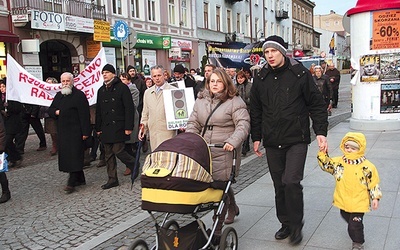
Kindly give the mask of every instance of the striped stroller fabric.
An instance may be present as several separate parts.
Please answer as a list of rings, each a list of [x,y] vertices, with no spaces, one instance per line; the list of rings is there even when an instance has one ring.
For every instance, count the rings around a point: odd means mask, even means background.
[[[209,148],[207,144],[201,136],[193,133],[181,133],[175,137],[164,142],[153,152],[147,156],[143,168],[141,177],[142,193],[142,209],[165,212],[186,213],[191,213],[197,205],[204,203],[219,202],[221,199],[223,191],[211,188],[211,183],[213,183],[212,175],[211,156]]]

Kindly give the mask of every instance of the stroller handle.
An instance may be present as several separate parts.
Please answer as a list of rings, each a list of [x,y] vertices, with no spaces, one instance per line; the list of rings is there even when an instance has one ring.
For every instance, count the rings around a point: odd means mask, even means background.
[[[210,147],[223,148],[224,147],[224,143],[216,143],[214,144],[208,144],[208,147]],[[232,152],[233,152],[233,158],[235,162],[237,158],[237,152],[235,147]]]

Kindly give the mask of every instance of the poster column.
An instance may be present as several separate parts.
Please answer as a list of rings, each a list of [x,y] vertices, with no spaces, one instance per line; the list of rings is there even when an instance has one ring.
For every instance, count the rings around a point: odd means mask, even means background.
[[[372,0],[359,0],[356,6],[348,11],[347,14],[350,18],[351,48],[352,66],[358,71],[351,81],[352,87],[352,94],[353,112],[350,121],[350,128],[357,130],[373,130],[377,131],[390,130],[396,130],[400,129],[400,58],[399,54],[400,50],[400,3],[381,5]],[[365,27],[365,29],[359,29],[360,26]]]

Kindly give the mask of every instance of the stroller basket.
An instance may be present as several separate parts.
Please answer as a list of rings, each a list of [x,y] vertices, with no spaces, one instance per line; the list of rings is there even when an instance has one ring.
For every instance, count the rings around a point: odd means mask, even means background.
[[[186,214],[194,211],[198,205],[203,204],[220,202],[223,194],[223,190],[213,188],[212,169],[211,154],[208,145],[201,136],[193,133],[181,133],[175,137],[165,141],[153,152],[146,157],[141,177],[142,193],[142,209],[154,211]]]

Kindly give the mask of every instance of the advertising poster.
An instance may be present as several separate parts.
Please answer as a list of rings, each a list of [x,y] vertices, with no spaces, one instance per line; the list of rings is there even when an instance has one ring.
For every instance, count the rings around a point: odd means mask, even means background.
[[[380,113],[400,113],[400,82],[393,82],[395,83],[385,84],[381,84]]]
[[[360,81],[363,82],[374,82],[379,80],[380,72],[380,60],[379,55],[365,55],[360,58],[361,77]]]
[[[156,52],[155,50],[147,50],[143,49],[142,52],[142,67],[141,71],[144,72],[145,76],[150,76],[150,71],[151,67],[155,66],[157,61]]]
[[[400,54],[395,53],[397,54],[381,54],[380,57],[380,65],[381,73],[380,80],[385,81],[400,80]]]
[[[372,25],[372,29],[371,50],[393,49],[400,48],[400,10],[385,10],[373,12],[372,17],[373,18]]]
[[[187,122],[191,113],[193,109],[194,103],[195,102],[193,90],[192,88],[183,88],[179,89],[169,89],[163,90],[163,95],[166,115],[167,123],[167,130],[174,130],[187,127]]]
[[[251,68],[253,66],[259,66],[263,65],[266,61],[263,56],[262,49],[262,42],[255,43],[249,44],[237,42],[223,43],[212,43],[207,43],[207,51],[209,59],[209,63],[218,66],[216,67],[247,69]]]

